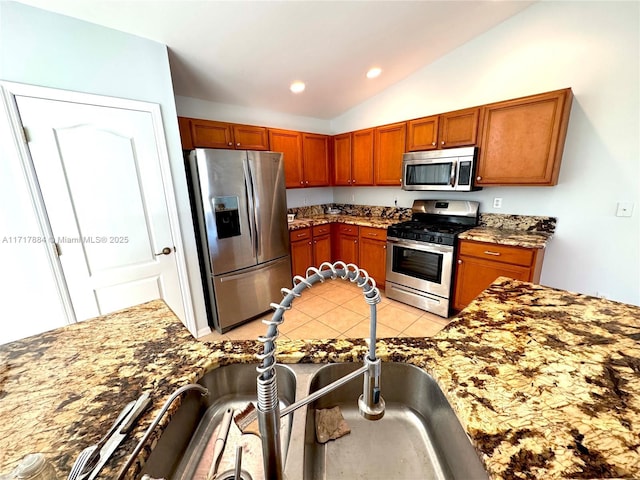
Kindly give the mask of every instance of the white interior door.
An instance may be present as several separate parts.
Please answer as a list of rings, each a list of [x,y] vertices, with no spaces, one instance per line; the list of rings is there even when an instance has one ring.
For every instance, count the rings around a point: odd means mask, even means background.
[[[54,239],[59,248],[59,258],[76,319],[83,320],[162,297],[179,318],[185,318],[169,220],[151,114],[147,112],[22,96],[15,96],[22,123],[26,131],[28,144]]]

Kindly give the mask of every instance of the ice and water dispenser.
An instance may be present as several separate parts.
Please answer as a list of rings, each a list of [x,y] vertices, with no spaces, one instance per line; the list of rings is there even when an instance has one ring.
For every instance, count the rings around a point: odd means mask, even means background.
[[[240,228],[240,223],[238,207],[238,196],[222,196],[213,198],[214,213],[217,231],[217,235],[219,239],[228,238],[241,235]]]

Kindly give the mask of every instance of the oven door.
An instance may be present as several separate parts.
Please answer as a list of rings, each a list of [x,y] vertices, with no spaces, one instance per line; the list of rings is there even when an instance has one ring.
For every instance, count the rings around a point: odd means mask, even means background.
[[[386,281],[391,282],[448,299],[451,291],[453,252],[453,247],[423,242],[387,237],[387,252]]]

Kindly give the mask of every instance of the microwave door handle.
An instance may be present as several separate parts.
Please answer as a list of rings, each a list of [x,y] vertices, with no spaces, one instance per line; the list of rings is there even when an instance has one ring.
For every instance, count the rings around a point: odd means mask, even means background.
[[[452,163],[450,178],[450,185],[453,189],[455,187],[456,179],[456,175],[458,166],[456,160],[452,160],[451,165]]]

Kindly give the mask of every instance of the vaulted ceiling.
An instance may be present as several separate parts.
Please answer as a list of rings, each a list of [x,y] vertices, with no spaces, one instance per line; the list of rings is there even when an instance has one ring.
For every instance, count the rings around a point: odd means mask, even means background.
[[[164,43],[168,46],[175,94],[222,103],[263,109],[324,119],[334,118],[497,25],[531,5],[532,1],[285,1],[121,0],[20,0],[26,4],[56,12]],[[290,82],[304,81],[307,87],[303,93],[294,94],[289,91]],[[375,66],[382,68],[382,74],[373,80],[365,77],[367,70]]]

